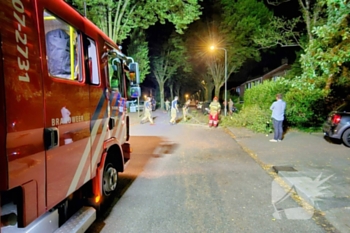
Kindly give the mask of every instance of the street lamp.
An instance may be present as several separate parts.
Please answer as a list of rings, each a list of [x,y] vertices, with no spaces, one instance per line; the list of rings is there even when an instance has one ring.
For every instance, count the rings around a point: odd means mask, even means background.
[[[210,49],[212,50],[217,49],[224,50],[225,54],[225,92],[224,96],[225,100],[224,100],[226,105],[224,109],[224,114],[226,117],[227,113],[227,50],[224,48],[218,47],[218,48],[214,46],[211,46]]]

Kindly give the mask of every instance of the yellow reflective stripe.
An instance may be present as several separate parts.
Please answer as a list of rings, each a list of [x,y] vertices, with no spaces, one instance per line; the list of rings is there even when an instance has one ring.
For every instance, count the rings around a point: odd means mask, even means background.
[[[74,80],[75,78],[75,73],[74,52],[75,52],[74,49],[74,43],[73,45],[74,39],[73,37],[74,33],[74,29],[71,27],[69,27],[70,31],[69,29],[70,35],[70,53],[71,69],[71,80]]]

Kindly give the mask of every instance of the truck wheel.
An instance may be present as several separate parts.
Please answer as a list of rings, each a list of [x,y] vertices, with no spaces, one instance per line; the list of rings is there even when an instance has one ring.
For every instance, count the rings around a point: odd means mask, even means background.
[[[116,167],[116,163],[112,160],[110,156],[108,156],[105,162],[103,173],[101,180],[102,184],[102,193],[101,201],[97,204],[93,207],[95,207],[97,211],[97,215],[100,217],[102,216],[112,208],[112,204],[113,200],[116,195],[116,189],[118,181],[118,171]]]
[[[344,145],[348,147],[350,147],[350,128],[346,130],[345,131],[342,136],[342,140]]]
[[[104,198],[106,198],[110,196],[115,190],[117,186],[118,178],[118,172],[115,165],[110,161],[112,160],[107,159],[104,167],[103,178],[103,185],[102,189]]]

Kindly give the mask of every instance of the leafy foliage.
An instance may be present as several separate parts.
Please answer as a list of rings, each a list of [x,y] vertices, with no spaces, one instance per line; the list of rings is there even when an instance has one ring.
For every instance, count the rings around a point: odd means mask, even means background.
[[[182,38],[180,35],[174,33],[164,45],[160,55],[152,57],[152,71],[159,86],[160,94],[160,98],[162,109],[164,105],[164,84],[175,75],[178,70],[185,72],[191,71],[191,66],[190,68],[188,61],[187,63],[188,58],[187,51]]]
[[[266,124],[270,119],[270,117],[271,113],[257,104],[252,104],[254,105],[244,106],[238,114],[234,113],[231,117],[222,117],[220,121],[220,125],[225,126],[246,127],[256,132],[261,132],[265,133],[267,129],[266,128]]]
[[[272,103],[276,100],[275,96],[279,93],[287,93],[291,85],[288,80],[280,79],[277,81],[266,81],[262,84],[255,86],[252,88],[245,91],[243,108],[239,112],[238,114],[234,114],[234,118],[230,121],[233,125],[243,127],[241,126],[247,127],[255,131],[260,132],[266,132],[266,122],[270,122],[271,118],[271,110],[269,109]]]
[[[146,29],[157,22],[164,24],[168,21],[174,25],[176,32],[181,33],[187,28],[187,25],[198,19],[201,14],[201,7],[198,0],[174,0],[170,1],[166,0],[65,0],[70,3],[83,13],[84,3],[86,3],[87,9],[87,17],[106,33],[116,43],[120,44],[131,35],[131,41],[132,45],[128,55],[134,58],[134,60],[140,64],[141,71],[140,80],[142,81],[149,72],[149,64],[147,43],[140,29]],[[140,36],[140,38],[135,37]]]
[[[285,96],[285,101],[287,102],[286,117],[288,121],[291,125],[301,129],[320,125],[324,121],[327,114],[324,110],[326,109],[324,105],[324,99],[325,95],[324,91],[311,85],[307,83],[303,83],[303,87],[293,86]]]
[[[319,0],[317,6],[327,5],[327,16],[324,20],[325,24],[321,26],[317,26],[313,28],[311,38],[306,49],[300,60],[302,70],[302,74],[292,79],[292,87],[286,96],[286,101],[290,103],[287,112],[288,119],[294,125],[299,128],[318,126],[325,120],[325,118],[334,105],[332,102],[338,102],[340,98],[344,98],[349,92],[344,91],[350,84],[350,77],[348,71],[350,63],[350,35],[349,22],[350,2],[343,0]],[[342,92],[340,87],[341,85],[343,90]],[[337,88],[338,92],[334,92]]]
[[[262,123],[270,120],[271,116],[270,106],[275,99],[276,94],[280,93],[284,95],[284,100],[287,103],[285,124],[302,129],[315,126],[319,126],[325,119],[326,114],[325,111],[325,104],[324,100],[325,94],[323,90],[319,89],[314,85],[306,82],[302,82],[302,78],[297,78],[292,80],[281,78],[276,81],[267,81],[246,91],[245,94],[245,101],[242,109],[238,114],[239,119],[238,124],[246,126],[261,133],[265,126],[261,126]]]
[[[261,35],[260,28],[264,28],[270,24],[270,20],[273,16],[273,12],[266,7],[262,1],[252,0],[239,0],[235,1],[227,0],[222,0],[221,2],[223,6],[223,15],[222,30],[225,34],[228,51],[229,54],[235,54],[229,60],[234,63],[230,66],[236,67],[236,66],[240,67],[246,59],[250,58],[259,59],[259,52],[253,38]]]
[[[323,0],[319,2],[323,2],[327,4],[327,19],[326,24],[313,28],[314,39],[310,41],[305,53],[301,58],[301,62],[303,70],[303,74],[302,76],[305,80],[310,79],[319,84],[319,85],[323,85],[324,89],[328,91],[334,82],[341,81],[350,82],[347,70],[348,70],[350,63],[350,18],[349,14],[350,10],[350,5],[349,1],[343,0]]]
[[[292,126],[302,129],[316,127],[320,126],[325,119],[327,114],[341,98],[345,98],[350,92],[346,91],[350,85],[350,77],[349,73],[350,59],[350,31],[349,26],[350,18],[349,14],[350,10],[350,2],[345,0],[321,0],[313,2],[313,12],[309,5],[305,4],[300,0],[309,40],[306,44],[304,52],[301,56],[300,60],[294,65],[292,71],[287,75],[287,79],[274,83],[265,82],[261,85],[253,88],[245,92],[245,101],[243,111],[239,112],[243,114],[246,109],[258,104],[264,109],[268,108],[268,103],[262,99],[273,99],[277,90],[285,94],[284,99],[287,103],[286,116],[287,122]],[[256,120],[260,117],[252,116],[251,118]],[[284,88],[280,84],[285,85]]]
[[[198,0],[190,0],[186,1],[178,0],[174,0],[170,1],[166,0],[98,0],[73,0],[73,4],[76,6],[82,11],[83,7],[83,2],[85,1],[87,6],[87,17],[89,18],[110,37],[115,41],[120,43],[127,38],[132,30],[138,28],[146,29],[157,22],[164,24],[168,21],[174,24],[175,28],[178,33],[183,33],[183,30],[187,28],[187,25],[197,19],[201,13],[201,9]]]
[[[208,51],[209,45],[214,45],[215,49],[209,53],[198,52],[201,56],[206,58],[205,62],[212,77],[215,88],[215,95],[219,97],[220,89],[224,86],[225,80],[225,76],[228,80],[232,73],[237,72],[247,59],[251,59],[259,60],[260,53],[253,40],[253,36],[259,33],[258,28],[268,24],[269,18],[274,14],[263,4],[265,3],[255,0],[239,0],[235,1],[227,0],[221,0],[220,16],[216,15],[208,28],[203,26],[199,34],[201,35],[200,39],[206,41],[202,49],[204,51]],[[227,70],[227,77],[225,71],[225,65]]]
[[[130,43],[127,50],[128,54],[132,55],[132,57],[135,61],[139,63],[140,71],[140,83],[142,83],[147,75],[150,73],[150,62],[148,56],[149,49],[144,30],[134,30],[130,37]]]
[[[300,60],[301,52],[297,52],[296,55],[297,58],[296,59],[292,65],[291,64],[291,69],[286,73],[285,78],[288,79],[294,79],[294,78],[302,75],[303,69],[302,71]]]
[[[263,26],[258,29],[259,33],[253,35],[254,42],[264,49],[268,48],[272,48],[278,46],[284,47],[289,46],[296,46],[303,47],[304,45],[302,39],[302,35],[297,29],[301,21],[300,17],[292,19],[288,19],[276,17],[271,17],[269,24]]]
[[[276,94],[280,93],[283,95],[288,92],[289,89],[291,85],[290,82],[284,79],[280,79],[276,81],[266,81],[261,85],[254,86],[254,87],[245,91],[244,102],[244,106],[257,105],[261,106],[261,108],[266,109],[270,112],[269,108],[274,101],[276,100]]]

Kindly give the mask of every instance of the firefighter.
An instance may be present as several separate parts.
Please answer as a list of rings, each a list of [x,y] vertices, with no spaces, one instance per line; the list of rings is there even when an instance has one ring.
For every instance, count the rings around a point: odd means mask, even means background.
[[[187,100],[183,107],[183,117],[184,121],[187,121],[186,115],[187,115],[190,103],[190,100]]]
[[[211,126],[217,127],[219,119],[219,115],[221,107],[220,103],[218,102],[218,98],[216,97],[214,97],[212,102],[210,103],[209,108],[209,127],[213,127]]]
[[[176,123],[176,119],[178,110],[177,105],[178,98],[176,95],[174,99],[171,103],[171,117],[170,124],[174,125]]]
[[[167,99],[166,98],[165,104],[165,108],[167,113],[171,112],[170,111],[170,101]]]
[[[151,98],[149,97],[147,97],[145,102],[144,105],[144,116],[141,120],[141,124],[142,124],[148,119],[150,122],[152,126],[154,123],[152,117],[152,107]]]

